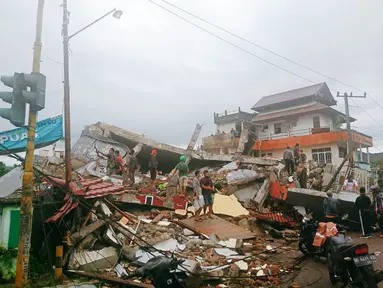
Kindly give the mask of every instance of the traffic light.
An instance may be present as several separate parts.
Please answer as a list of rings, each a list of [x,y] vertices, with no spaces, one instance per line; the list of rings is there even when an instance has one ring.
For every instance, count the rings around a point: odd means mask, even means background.
[[[4,101],[13,105],[11,108],[0,108],[0,117],[7,119],[14,125],[18,127],[25,125],[25,113],[26,105],[22,92],[26,88],[24,84],[24,78],[23,74],[19,73],[14,73],[14,76],[1,76],[0,80],[5,84],[3,85],[13,88],[13,92],[0,92],[0,98]]]
[[[30,91],[22,91],[22,94],[26,102],[30,104],[30,109],[35,112],[39,111],[45,108],[45,100],[46,80],[46,76],[40,73],[33,73],[29,74],[23,74],[24,78],[24,85],[30,87]]]
[[[45,108],[46,75],[34,72],[30,74],[18,73],[14,73],[14,76],[1,76],[1,81],[6,86],[13,88],[13,92],[0,92],[0,98],[6,102],[12,104],[12,108],[0,108],[0,117],[7,119],[14,125],[18,127],[23,126],[25,122],[26,103],[29,103],[31,111],[36,112]]]

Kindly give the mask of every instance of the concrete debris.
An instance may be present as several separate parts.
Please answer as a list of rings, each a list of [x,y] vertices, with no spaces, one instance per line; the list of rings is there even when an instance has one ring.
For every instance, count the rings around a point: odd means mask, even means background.
[[[96,271],[104,269],[109,269],[113,267],[117,261],[118,255],[116,248],[112,247],[106,247],[102,249],[94,251],[79,251],[72,254],[69,261],[68,265],[69,269],[85,271]]]
[[[75,157],[83,161],[83,165],[72,178],[83,183],[104,179],[95,189],[94,196],[88,198],[81,196],[74,197],[86,201],[92,212],[80,205],[69,213],[57,216],[57,220],[64,217],[66,222],[74,224],[65,245],[65,253],[68,257],[68,268],[76,275],[92,275],[96,278],[121,285],[129,284],[138,287],[154,287],[150,279],[143,279],[135,274],[138,268],[163,256],[185,260],[175,268],[192,279],[211,277],[221,281],[216,287],[255,287],[278,286],[295,263],[298,240],[297,223],[307,208],[316,203],[321,206],[325,192],[313,190],[327,183],[329,176],[327,170],[312,163],[307,163],[305,169],[299,168],[293,176],[288,175],[283,164],[273,160],[242,156],[236,162],[232,155],[199,155],[191,149],[187,151],[154,141],[114,126],[100,123],[88,126],[73,150]],[[192,187],[194,170],[183,180],[187,187],[185,195],[181,195],[177,176],[166,174],[173,170],[180,157],[184,153],[200,171],[208,170],[214,184],[213,203],[213,214],[211,218],[201,212],[200,219],[196,219]],[[111,147],[127,152],[133,149],[140,165],[134,176],[134,182],[126,174],[106,176],[105,161],[99,161],[95,152],[95,146],[104,153]],[[150,152],[153,148],[158,150],[157,160],[162,170],[158,172],[153,184],[147,169]],[[45,168],[52,175],[64,180],[61,162],[49,161]],[[119,183],[124,188],[120,193],[108,193],[116,186],[105,182]],[[355,201],[350,195],[339,194],[337,198],[344,202]],[[184,287],[209,287],[204,284]],[[79,270],[98,273],[82,274]],[[123,277],[133,277],[128,281]]]

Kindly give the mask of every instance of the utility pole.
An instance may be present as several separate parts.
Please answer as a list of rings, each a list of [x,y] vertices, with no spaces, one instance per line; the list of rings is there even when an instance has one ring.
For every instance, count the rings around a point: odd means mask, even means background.
[[[337,97],[342,98],[344,98],[345,104],[345,112],[347,117],[346,122],[348,134],[347,147],[347,151],[352,163],[353,155],[352,135],[349,109],[349,104],[348,99],[351,98],[366,98],[366,94],[365,92],[363,96],[357,96],[352,94],[352,92],[348,95],[349,94],[345,93],[342,95],[341,96],[339,92],[337,92]]]
[[[31,241],[32,219],[32,204],[34,181],[33,164],[35,140],[35,132],[37,117],[37,110],[30,108],[29,114],[27,144],[26,148],[25,167],[22,184],[22,195],[20,211],[20,229],[16,270],[16,276],[15,285],[17,288],[22,287],[28,283],[29,269],[29,256]],[[42,32],[43,18],[44,0],[38,0],[36,31],[33,57],[32,72],[36,73],[40,72],[41,53],[42,45],[41,38]]]
[[[67,5],[67,0],[63,0],[63,20],[62,31],[63,39],[64,73],[64,110],[65,148],[65,177],[67,188],[68,188],[71,181],[72,164],[71,161],[71,138],[70,115],[70,97],[69,74],[69,44],[68,25],[69,23]]]
[[[63,46],[64,70],[64,120],[65,142],[65,177],[67,188],[68,188],[71,181],[72,166],[71,157],[71,143],[70,102],[70,95],[69,72],[69,42],[72,38],[93,25],[106,17],[112,14],[113,18],[119,19],[123,13],[121,10],[113,9],[95,20],[81,29],[69,36],[68,28],[69,20],[68,16],[69,14],[67,6],[68,0],[63,0],[63,22],[62,26]]]

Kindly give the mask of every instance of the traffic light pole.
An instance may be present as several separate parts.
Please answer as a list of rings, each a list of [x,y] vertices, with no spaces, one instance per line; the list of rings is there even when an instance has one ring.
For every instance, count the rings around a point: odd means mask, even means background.
[[[32,219],[33,212],[32,207],[34,180],[33,166],[35,139],[35,132],[37,117],[37,112],[30,108],[28,126],[28,135],[27,139],[25,165],[22,186],[22,194],[20,212],[20,228],[17,260],[15,285],[17,288],[22,287],[28,283],[29,273],[29,256],[31,241]],[[44,0],[38,0],[37,18],[36,27],[36,33],[34,45],[32,72],[40,72],[41,52],[42,44],[41,39],[43,18]]]

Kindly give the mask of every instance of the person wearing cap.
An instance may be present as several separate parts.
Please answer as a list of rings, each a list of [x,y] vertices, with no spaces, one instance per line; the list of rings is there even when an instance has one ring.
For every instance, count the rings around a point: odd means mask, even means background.
[[[158,164],[156,159],[157,153],[157,151],[156,150],[152,150],[152,151],[149,158],[149,169],[151,181],[151,184],[152,188],[155,188],[155,182],[157,174],[157,164]]]
[[[180,161],[175,168],[176,169],[174,170],[179,172],[179,179],[180,189],[181,195],[185,196],[186,194],[186,185],[187,187],[189,169],[187,164],[186,162],[186,158],[183,154],[180,158]]]
[[[323,206],[325,217],[327,222],[332,222],[336,223],[338,218],[339,213],[338,204],[339,204],[337,199],[333,198],[333,196],[332,192],[327,192],[327,198],[324,199]]]
[[[380,190],[379,186],[372,186],[370,189],[370,190],[373,194],[374,198],[373,205],[374,211],[376,214],[377,220],[379,227],[379,232],[377,233],[380,238],[383,238],[383,194]]]

